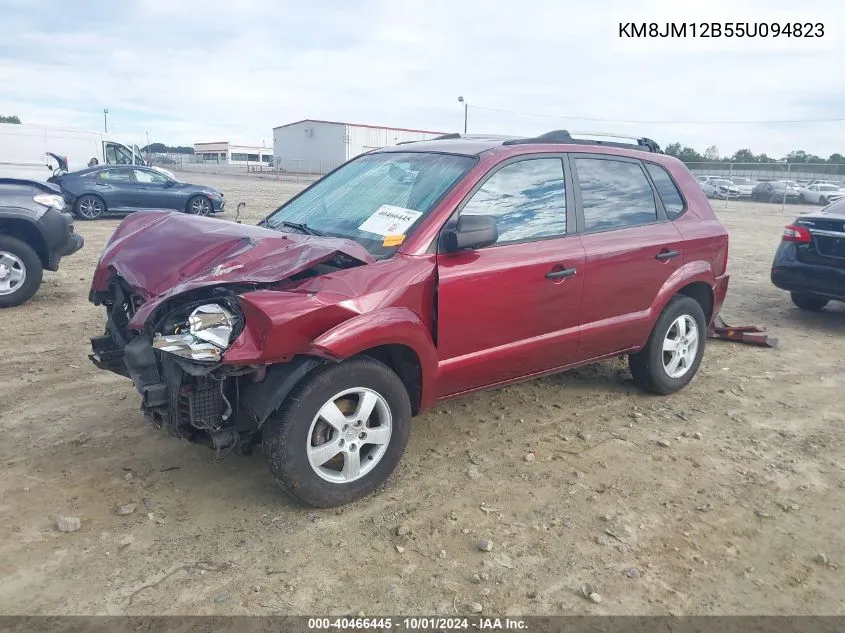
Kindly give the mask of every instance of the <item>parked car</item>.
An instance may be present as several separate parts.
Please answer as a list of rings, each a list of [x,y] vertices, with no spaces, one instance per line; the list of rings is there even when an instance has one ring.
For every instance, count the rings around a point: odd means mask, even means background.
[[[59,185],[69,206],[80,219],[93,220],[110,213],[128,213],[143,209],[170,209],[198,215],[207,215],[224,211],[225,206],[224,195],[211,187],[180,182],[157,167],[123,166],[97,166],[49,179]]]
[[[799,198],[801,202],[826,205],[843,197],[845,192],[836,185],[830,184],[812,184],[799,190]]]
[[[36,293],[42,282],[43,270],[57,271],[62,257],[70,255],[82,248],[85,240],[75,232],[72,215],[64,212],[65,204],[58,187],[42,182],[18,179],[0,178],[0,308],[16,306],[28,300]]]
[[[820,311],[832,300],[845,301],[845,200],[839,200],[822,209],[809,214],[802,215],[784,229],[781,243],[777,249],[771,271],[771,281],[777,287],[790,292],[793,303],[803,310]]]
[[[802,186],[807,187],[814,185],[834,185],[841,188],[841,184],[834,181],[826,180],[815,179],[807,182]]]
[[[759,184],[753,188],[751,195],[751,199],[756,201],[775,202],[779,203],[785,200],[787,202],[798,202],[800,193],[798,188],[783,181],[767,181]]]
[[[733,184],[736,188],[740,197],[750,197],[755,186],[757,186],[758,182],[744,177],[735,177],[731,179]]]
[[[272,473],[288,493],[309,504],[325,507],[347,503],[376,489],[396,467],[408,441],[411,418],[443,400],[626,354],[635,383],[660,395],[675,392],[691,381],[701,362],[707,330],[726,297],[728,236],[686,166],[645,138],[630,144],[577,138],[562,131],[524,139],[466,139],[456,135],[371,151],[352,160],[304,190],[254,226],[164,212],[140,212],[123,219],[103,252],[92,281],[90,301],[106,308],[106,334],[92,339],[92,361],[99,367],[133,379],[145,413],[176,435],[209,444],[222,452],[249,450],[260,442]]]
[[[720,179],[716,180],[711,180],[709,184],[717,189],[714,194],[714,198],[722,200],[730,198],[738,198],[741,194],[739,187],[730,179]]]

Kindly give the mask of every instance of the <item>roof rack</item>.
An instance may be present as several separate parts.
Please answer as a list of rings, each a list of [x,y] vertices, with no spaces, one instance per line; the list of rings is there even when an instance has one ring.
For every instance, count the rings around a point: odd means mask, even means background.
[[[578,134],[584,136],[601,137],[596,139],[574,137],[566,130],[555,130],[540,135],[536,137],[505,140],[502,145],[537,144],[572,144],[595,145],[633,149],[655,153],[663,153],[656,141],[643,137],[639,138],[623,135],[590,133]],[[628,139],[634,142],[624,142],[607,140],[603,138],[622,139]]]
[[[460,139],[467,140],[499,140],[503,141],[508,140],[514,140],[522,137],[507,135],[481,134],[472,134],[448,133],[429,139],[421,140],[423,141],[416,140],[402,141],[395,144],[400,145],[437,140],[456,140]]]

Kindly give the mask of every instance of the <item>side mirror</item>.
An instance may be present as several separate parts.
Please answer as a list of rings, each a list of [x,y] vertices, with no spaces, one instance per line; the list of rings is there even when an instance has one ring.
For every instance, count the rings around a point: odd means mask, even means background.
[[[458,220],[455,228],[444,232],[444,247],[449,252],[455,252],[466,249],[476,249],[494,244],[498,239],[498,233],[496,220],[493,216],[481,215],[461,215]]]

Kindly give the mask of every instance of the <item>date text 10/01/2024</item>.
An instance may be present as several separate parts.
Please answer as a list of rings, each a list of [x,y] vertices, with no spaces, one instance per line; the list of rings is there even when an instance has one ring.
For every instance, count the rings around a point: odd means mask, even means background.
[[[819,22],[720,22],[652,23],[619,22],[619,38],[718,38],[722,37],[729,38],[822,38],[825,33],[824,24]]]
[[[393,629],[410,631],[449,630],[516,630],[527,631],[526,621],[515,618],[479,617],[474,618],[460,617],[447,618],[443,617],[412,617],[394,618],[386,617],[368,618],[309,618],[307,624],[308,630],[319,631],[376,630],[389,630]]]

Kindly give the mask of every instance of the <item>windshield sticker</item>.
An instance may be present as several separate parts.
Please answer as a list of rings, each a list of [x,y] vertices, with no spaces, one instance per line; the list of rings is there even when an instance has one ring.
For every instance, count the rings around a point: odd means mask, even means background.
[[[383,247],[393,247],[401,245],[405,239],[405,235],[389,235],[384,238],[383,243]]]
[[[423,213],[405,208],[389,205],[383,205],[378,209],[358,227],[359,230],[377,234],[383,237],[398,235],[403,235],[406,231]]]

